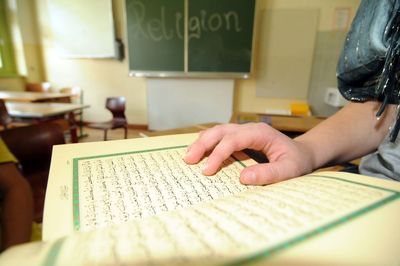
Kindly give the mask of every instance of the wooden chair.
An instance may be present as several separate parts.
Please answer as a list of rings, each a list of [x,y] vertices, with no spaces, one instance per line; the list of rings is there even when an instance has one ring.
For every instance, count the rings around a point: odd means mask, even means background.
[[[106,109],[108,109],[112,114],[112,119],[109,121],[97,123],[91,123],[87,125],[89,128],[100,129],[104,130],[104,140],[107,140],[107,132],[109,129],[124,128],[124,137],[126,140],[127,136],[127,127],[128,125],[127,120],[125,114],[125,101],[126,103],[125,97],[110,97],[106,99]]]
[[[18,122],[13,120],[11,116],[9,114],[6,106],[4,100],[0,99],[0,128],[5,129],[7,129],[15,127],[26,126],[30,124],[31,123],[22,122]]]
[[[62,93],[67,93],[72,95],[70,98],[70,103],[77,103],[82,104],[83,102],[83,93],[82,89],[78,86],[73,86],[71,87],[65,87],[60,89],[59,92]]]
[[[9,125],[12,121],[12,119],[9,114],[6,107],[4,100],[0,99],[0,123],[3,128],[6,129],[10,126]]]
[[[59,125],[51,123],[42,123],[23,127],[18,127],[6,130],[0,131],[0,137],[18,160],[21,166],[22,173],[31,185],[34,199],[34,220],[37,222],[42,222],[44,202],[48,176],[53,145],[65,143],[63,132]]]
[[[67,93],[71,95],[72,95],[69,99],[69,103],[83,104],[83,90],[78,86],[71,86],[73,87],[69,87],[61,88],[59,92],[63,93]],[[83,110],[74,111],[75,121],[77,121],[77,125],[79,128],[79,138],[85,136],[83,132]]]
[[[27,83],[26,86],[25,90],[31,92],[49,92],[51,89],[51,84],[48,82],[42,82],[40,83]]]

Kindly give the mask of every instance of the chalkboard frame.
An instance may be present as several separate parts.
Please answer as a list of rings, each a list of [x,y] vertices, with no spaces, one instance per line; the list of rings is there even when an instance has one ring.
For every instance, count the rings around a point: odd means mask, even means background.
[[[251,44],[250,59],[248,67],[249,71],[232,72],[230,71],[188,71],[188,52],[189,48],[188,33],[188,25],[189,21],[188,8],[189,10],[188,4],[190,0],[184,0],[184,48],[182,52],[184,53],[184,69],[181,71],[155,70],[157,71],[147,70],[133,69],[129,65],[129,76],[138,77],[146,77],[169,78],[239,78],[246,79],[250,78],[253,72],[254,65],[253,60],[255,48],[255,33],[256,29],[255,25],[256,21],[256,13],[257,0],[253,0],[254,4],[253,8],[254,12],[252,15],[252,19],[251,40],[250,39]],[[127,22],[126,29],[126,35],[129,39],[128,19],[128,15],[126,11],[125,18]],[[131,62],[132,52],[130,51],[127,56],[130,63]],[[123,2],[125,2],[125,10],[127,7],[127,0]],[[128,48],[129,50],[129,43]]]

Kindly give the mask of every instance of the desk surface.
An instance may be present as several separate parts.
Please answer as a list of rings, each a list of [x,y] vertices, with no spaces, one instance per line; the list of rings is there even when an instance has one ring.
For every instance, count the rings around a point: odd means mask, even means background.
[[[192,126],[180,128],[173,129],[167,130],[155,131],[143,133],[140,133],[145,137],[150,137],[168,135],[179,134],[192,133],[196,133],[201,131],[219,124],[220,123],[208,123],[204,124],[197,124]]]
[[[80,110],[89,107],[89,105],[78,104],[66,103],[39,103],[7,102],[6,106],[10,116],[20,118],[43,118],[55,116],[72,112],[76,110]]]
[[[246,122],[266,122],[274,128],[280,131],[284,132],[288,132],[303,133],[309,130],[317,125],[325,119],[325,118],[309,116],[310,117],[293,116],[273,115],[250,113],[239,113],[234,116],[238,120],[234,120],[231,122],[245,122],[240,120],[241,118],[245,118]],[[220,123],[208,123],[204,124],[199,124],[188,127],[179,128],[175,129],[149,132],[146,132],[144,135],[149,137],[154,136],[169,135],[174,134],[193,133],[201,131],[219,124]]]
[[[306,117],[286,116],[271,116],[271,126],[280,131],[293,132],[297,132],[302,133],[307,131],[314,127],[324,120],[326,118],[312,117]]]
[[[300,116],[282,115],[278,115],[259,113],[254,113],[240,112],[233,115],[232,122],[238,123],[253,122],[263,122],[267,123],[277,130],[284,132],[290,132],[303,133],[309,130],[317,125],[321,122],[326,119],[322,117],[308,116]]]
[[[59,99],[69,98],[73,95],[68,93],[48,92],[35,92],[13,91],[0,91],[0,99],[3,99],[4,101],[11,102],[28,102],[49,101]]]

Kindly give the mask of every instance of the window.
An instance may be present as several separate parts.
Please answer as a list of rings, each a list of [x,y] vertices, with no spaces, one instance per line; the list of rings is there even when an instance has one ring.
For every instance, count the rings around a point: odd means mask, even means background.
[[[0,0],[0,77],[9,76],[13,76],[17,74],[13,49],[11,38],[6,15],[6,0]]]

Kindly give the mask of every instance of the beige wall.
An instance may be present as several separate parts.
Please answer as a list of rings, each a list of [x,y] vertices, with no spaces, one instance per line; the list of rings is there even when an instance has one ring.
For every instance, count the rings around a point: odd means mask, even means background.
[[[38,31],[37,15],[36,8],[34,2],[35,1],[17,0],[18,12],[18,18],[20,31],[22,39],[22,46],[23,50],[19,53],[21,57],[22,52],[24,57],[19,64],[22,64],[24,60],[26,64],[25,66],[19,66],[20,71],[26,76],[26,81],[34,83],[44,81],[46,78],[45,72],[43,68],[42,53],[39,30]]]
[[[13,77],[7,78],[4,77],[0,78],[0,90],[6,90],[19,91],[23,90],[23,89],[25,85],[25,79],[22,77]]]
[[[36,0],[36,5],[31,1],[18,1],[27,4],[23,9],[23,13],[31,9],[31,16],[25,15],[26,19],[22,19],[21,24],[25,29],[21,31],[25,35],[24,42],[24,49],[27,60],[27,81],[50,81],[56,90],[63,87],[80,86],[84,91],[84,101],[92,107],[85,111],[85,121],[100,121],[106,119],[111,115],[104,109],[105,98],[109,96],[122,95],[127,96],[127,116],[130,124],[147,124],[147,112],[146,83],[144,78],[128,77],[128,60],[120,61],[109,59],[61,59],[56,53],[52,33],[50,27],[50,20],[48,10],[48,0]],[[320,10],[320,14],[318,30],[331,30],[334,20],[335,8],[342,7],[351,7],[351,16],[353,16],[360,0],[258,0],[257,5],[256,16],[264,9],[297,8],[316,8]],[[253,112],[260,112],[267,108],[277,109],[288,108],[289,104],[294,99],[271,99],[256,96],[256,85],[254,77],[247,80],[236,80],[235,86],[234,111]],[[124,0],[113,0],[115,21],[116,35],[123,43],[127,43],[125,31]],[[23,79],[1,79],[0,88],[5,84],[9,84],[9,89],[20,89]],[[258,46],[259,36],[255,35],[255,43],[254,64],[253,69],[257,72]],[[33,20],[37,20],[37,30],[35,26]],[[32,37],[28,33],[35,33]],[[77,38],[84,38],[84,36],[77,36]]]
[[[81,87],[84,92],[84,103],[88,104],[92,107],[84,111],[84,121],[101,121],[109,118],[110,114],[104,107],[106,97],[113,96],[125,96],[127,99],[127,107],[126,114],[130,124],[147,124],[147,112],[145,79],[141,78],[128,77],[128,60],[120,61],[112,59],[64,59],[59,57],[56,52],[50,25],[47,0],[37,0],[37,7],[39,22],[40,36],[42,44],[45,69],[47,80],[52,83],[55,89],[59,89],[64,87],[77,86]],[[124,11],[124,0],[113,0],[116,26],[116,36],[126,43],[125,26],[123,17]],[[85,36],[77,36],[77,38],[85,38]]]
[[[318,31],[328,31],[333,29],[333,25],[336,8],[350,7],[351,12],[350,15],[352,19],[361,0],[259,0],[257,3],[256,19],[260,19],[260,13],[265,9],[302,8],[319,9],[320,13]],[[281,99],[258,97],[256,95],[256,83],[254,76],[248,80],[237,80],[235,90],[234,110],[244,112],[263,112],[266,108],[271,109],[290,109],[290,102],[299,102],[299,99]],[[255,35],[255,37],[254,70],[257,71],[257,67],[259,50],[258,44],[260,36]],[[257,23],[255,31],[259,31],[257,27],[259,23]]]
[[[41,53],[41,48],[37,26],[37,21],[34,1],[18,0],[7,0],[7,19],[10,26],[11,24],[11,33],[14,46],[14,51],[17,66],[18,76],[4,78],[0,78],[0,89],[5,90],[13,90],[17,91],[24,90],[26,82],[42,82],[45,78]]]

